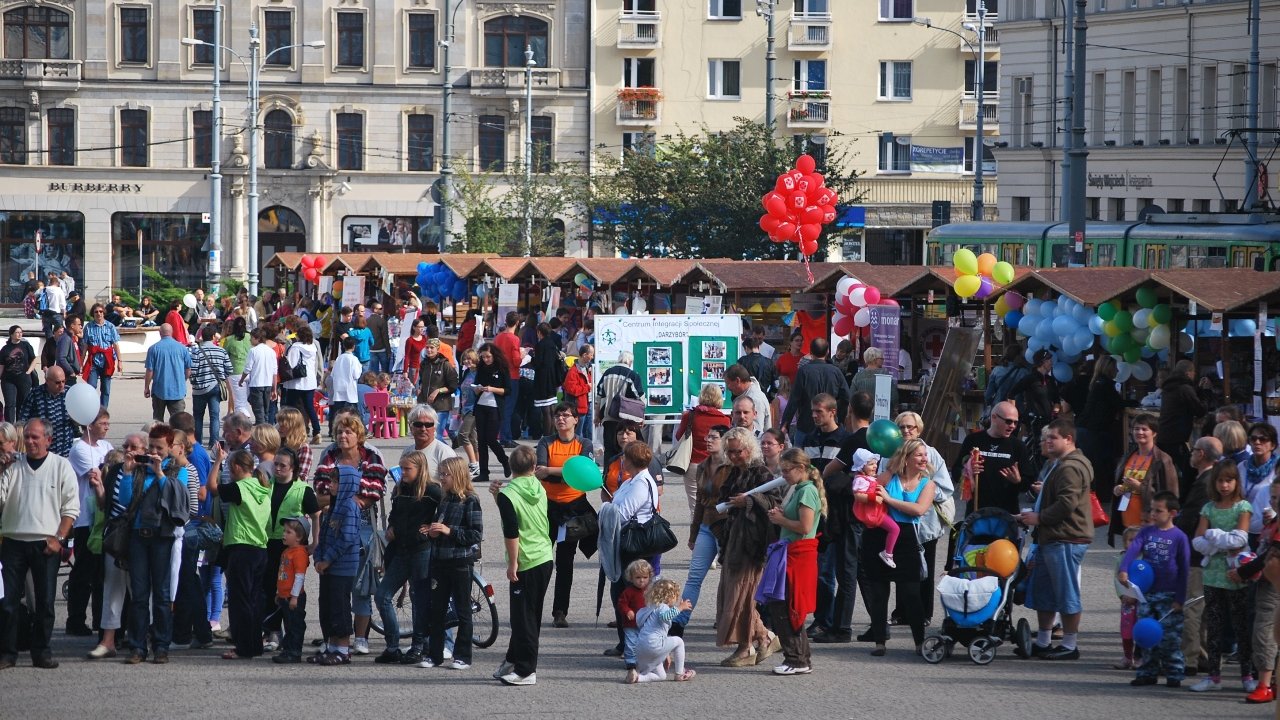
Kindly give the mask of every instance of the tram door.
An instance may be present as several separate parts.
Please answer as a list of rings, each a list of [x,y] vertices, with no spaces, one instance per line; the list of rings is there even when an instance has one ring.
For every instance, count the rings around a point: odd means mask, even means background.
[[[1265,267],[1265,251],[1262,247],[1236,245],[1231,247],[1230,253],[1231,261],[1231,267],[1256,269],[1260,270]]]

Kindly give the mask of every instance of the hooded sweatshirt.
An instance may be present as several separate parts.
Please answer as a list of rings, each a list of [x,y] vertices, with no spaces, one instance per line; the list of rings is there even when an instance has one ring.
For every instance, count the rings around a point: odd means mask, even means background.
[[[510,530],[516,530],[519,543],[517,569],[521,572],[551,561],[553,552],[550,536],[546,494],[540,482],[533,476],[513,477],[499,492],[500,500],[507,500],[514,515],[514,529],[502,502],[498,505],[503,517],[504,537],[511,538]]]
[[[1161,446],[1174,445],[1187,442],[1196,419],[1206,414],[1207,410],[1201,402],[1193,381],[1184,375],[1175,375],[1167,378],[1161,386],[1161,403],[1157,442]]]
[[[315,562],[329,562],[327,574],[340,577],[354,577],[358,571],[361,542],[359,527],[360,511],[355,499],[360,487],[360,469],[340,464],[337,468],[338,478],[337,487],[326,518],[322,522],[320,540],[315,555]]]
[[[1035,532],[1035,540],[1041,544],[1057,542],[1089,544],[1093,537],[1093,530],[1090,491],[1093,479],[1092,466],[1082,451],[1076,449],[1059,460],[1044,482],[1040,501],[1039,522]]]

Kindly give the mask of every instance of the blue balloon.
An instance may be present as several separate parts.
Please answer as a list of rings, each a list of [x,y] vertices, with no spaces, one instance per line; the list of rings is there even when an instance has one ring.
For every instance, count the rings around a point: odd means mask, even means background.
[[[1104,328],[1105,322],[1099,315],[1093,314],[1088,321],[1088,328],[1092,334],[1100,336],[1104,334]]]
[[[1052,318],[1057,314],[1058,304],[1054,301],[1044,301],[1040,306],[1039,311],[1042,316],[1046,318]]]
[[[1093,344],[1094,340],[1094,336],[1090,329],[1082,326],[1077,326],[1077,328],[1073,333],[1073,337],[1077,348],[1077,352],[1083,352],[1089,349]]]
[[[1079,325],[1086,325],[1094,315],[1094,312],[1084,305],[1076,305],[1073,309],[1072,314]]]
[[[455,299],[461,299],[465,297],[467,293],[467,285],[465,281],[459,279],[454,281],[451,290],[451,296]]]
[[[417,268],[419,275],[426,271],[431,267],[429,263],[423,261],[418,263]]]
[[[1050,342],[1055,339],[1055,336],[1052,319],[1044,318],[1039,321],[1034,336],[1046,342]]]
[[[1037,350],[1030,347],[1024,352],[1024,357],[1028,363],[1034,363],[1034,356]]]
[[[1154,581],[1154,569],[1144,560],[1139,559],[1130,564],[1128,572],[1129,579],[1131,583],[1144,593],[1148,592]]]
[[[1037,315],[1028,313],[1020,319],[1017,330],[1019,334],[1030,337],[1034,335],[1040,319]]]
[[[1063,338],[1074,335],[1075,330],[1078,326],[1072,315],[1059,315],[1052,320],[1052,328],[1055,335]]]
[[[1054,364],[1052,371],[1053,377],[1060,383],[1067,383],[1073,378],[1073,372],[1071,366],[1063,362],[1058,362]]]
[[[1004,316],[1004,320],[1006,327],[1016,330],[1019,324],[1022,320],[1024,316],[1020,311],[1015,310],[1011,310]]]
[[[1240,320],[1232,320],[1229,324],[1229,332],[1231,337],[1249,337],[1255,335],[1257,328],[1257,324],[1255,320],[1251,319],[1242,319]]]
[[[1163,637],[1163,629],[1159,621],[1153,618],[1148,617],[1138,620],[1135,624],[1132,631],[1134,643],[1142,649],[1150,649],[1159,645]]]
[[[1025,315],[1034,316],[1038,316],[1040,313],[1040,307],[1044,301],[1036,298],[1028,298],[1024,304],[1023,311]]]

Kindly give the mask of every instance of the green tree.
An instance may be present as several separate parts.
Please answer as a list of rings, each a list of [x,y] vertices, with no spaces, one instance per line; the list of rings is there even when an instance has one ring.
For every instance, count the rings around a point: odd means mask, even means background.
[[[456,252],[490,252],[518,256],[526,255],[523,237],[526,206],[532,216],[532,256],[565,255],[566,227],[580,227],[585,216],[587,183],[581,173],[568,164],[542,163],[540,169],[547,172],[534,172],[529,182],[525,179],[522,162],[517,161],[501,174],[473,174],[460,167],[456,172],[455,181],[456,197],[452,209],[466,227],[458,232],[451,247]]]
[[[661,138],[654,148],[626,151],[621,158],[612,153],[599,152],[589,200],[617,248],[633,257],[658,256],[691,258],[720,257],[751,259],[777,259],[799,256],[794,243],[773,244],[757,226],[763,211],[760,198],[774,187],[778,175],[790,168],[801,151],[801,143],[776,136],[763,124],[736,117],[737,126],[726,132],[712,131],[704,126],[697,134],[681,131]],[[821,158],[818,170],[824,174],[827,186],[838,192],[842,206],[860,200],[855,185],[858,173],[848,167],[853,151],[836,136],[827,137],[825,158]],[[828,225],[819,241],[818,261],[826,258],[827,248],[844,233]]]

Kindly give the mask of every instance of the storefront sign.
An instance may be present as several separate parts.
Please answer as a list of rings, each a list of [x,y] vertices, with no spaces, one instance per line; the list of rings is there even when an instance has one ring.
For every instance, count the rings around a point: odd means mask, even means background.
[[[648,414],[676,413],[695,404],[703,386],[707,384],[719,385],[726,400],[725,409],[730,408],[731,397],[724,387],[724,374],[739,354],[740,316],[731,314],[690,314],[686,315],[602,315],[596,317],[596,377],[617,363],[620,353],[627,350],[634,353],[634,367],[644,383],[644,396]]]
[[[1101,188],[1122,188],[1126,187],[1137,188],[1153,188],[1153,178],[1149,175],[1136,175],[1128,173],[1089,173],[1086,181],[1090,187]]]
[[[964,147],[932,147],[912,144],[910,150],[910,164],[912,172],[960,173],[964,171]]]
[[[87,183],[49,182],[47,192],[89,193],[118,194],[141,194],[144,186],[139,183]]]

